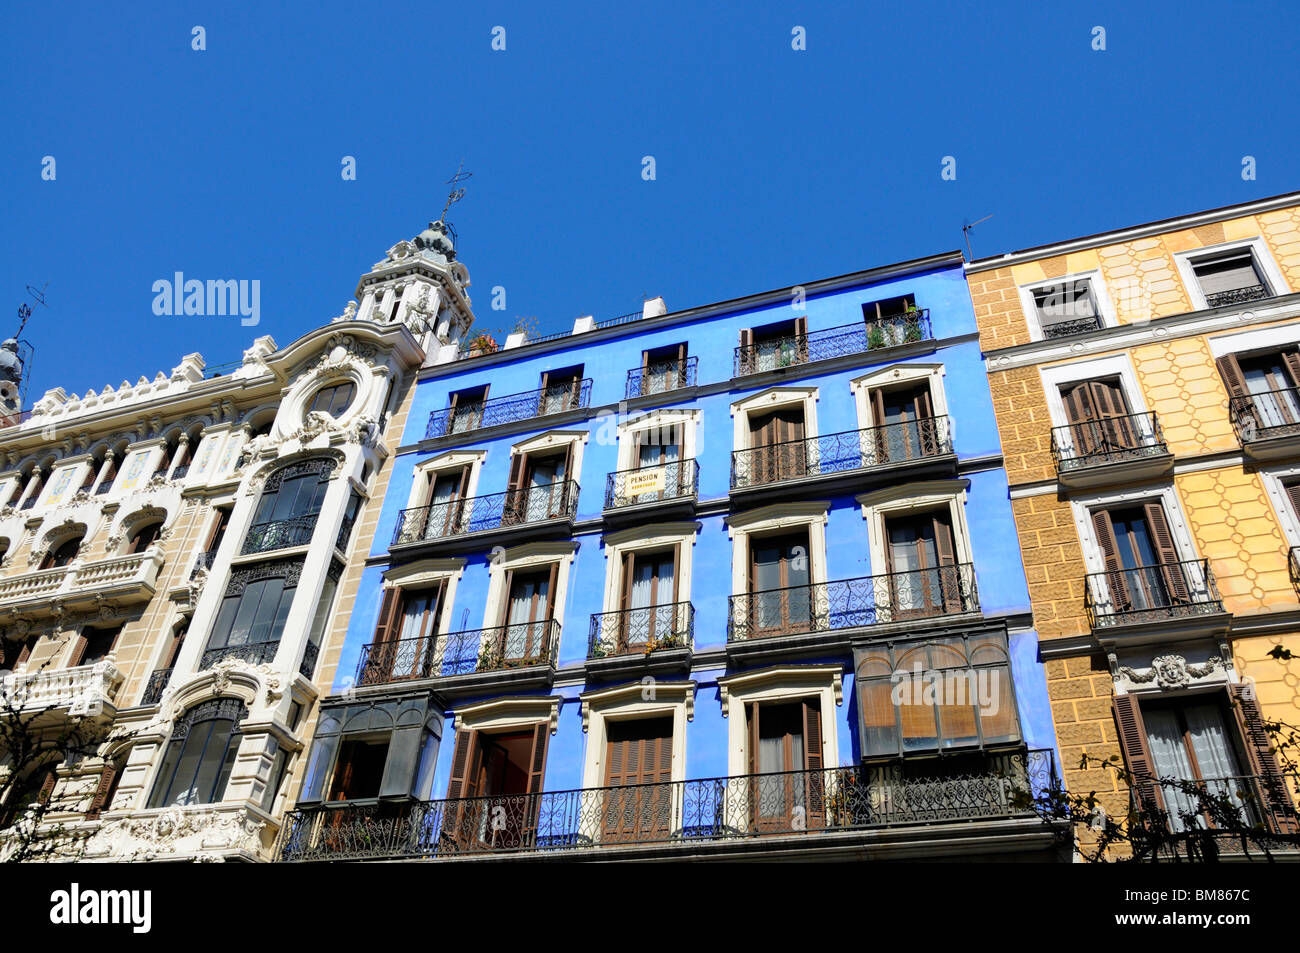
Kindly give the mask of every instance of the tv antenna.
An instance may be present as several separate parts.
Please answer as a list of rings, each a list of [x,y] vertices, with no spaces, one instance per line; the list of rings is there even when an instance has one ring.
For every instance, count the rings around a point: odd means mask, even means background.
[[[447,214],[451,206],[461,200],[465,194],[465,190],[460,184],[472,177],[472,173],[463,171],[464,162],[462,160],[455,175],[446,182],[453,187],[449,194],[440,218],[445,223]]]
[[[973,255],[969,240],[969,232],[977,225],[992,218],[992,213],[972,223],[966,223],[962,225],[963,236],[966,246],[968,254],[968,260],[973,260]]]

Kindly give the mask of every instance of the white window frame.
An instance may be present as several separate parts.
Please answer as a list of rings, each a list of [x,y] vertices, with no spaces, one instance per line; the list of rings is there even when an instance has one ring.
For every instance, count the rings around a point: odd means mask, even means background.
[[[1300,547],[1300,516],[1292,505],[1284,483],[1289,480],[1300,478],[1300,464],[1289,464],[1259,471],[1267,494],[1276,512],[1287,548]]]
[[[466,486],[465,499],[477,496],[477,488],[486,451],[472,451],[458,450],[444,453],[416,465],[414,469],[414,477],[408,494],[407,509],[429,505],[425,495],[441,474],[468,466],[470,470]]]
[[[876,370],[850,381],[850,390],[854,397],[859,429],[869,429],[880,425],[874,418],[870,398],[873,391],[924,382],[928,383],[931,401],[935,417],[949,416],[944,383],[946,369],[943,363],[907,363]]]
[[[583,788],[590,789],[604,788],[606,771],[607,724],[612,721],[630,721],[669,715],[673,718],[671,781],[675,783],[686,781],[686,766],[687,722],[693,721],[696,681],[680,682],[656,682],[650,694],[640,683],[584,692],[580,695],[583,730],[587,735],[583,771]]]
[[[748,775],[748,726],[745,715],[746,704],[752,702],[789,702],[816,695],[820,702],[822,737],[822,763],[825,770],[839,767],[838,721],[835,708],[843,706],[842,664],[826,665],[787,665],[718,678],[719,694],[723,717],[728,720],[728,773],[732,776]]]
[[[674,547],[678,547],[680,559],[675,571],[677,602],[689,602],[691,597],[692,561],[693,548],[700,528],[698,522],[653,524],[609,534],[603,539],[606,561],[606,582],[603,604],[605,613],[620,611],[621,595],[625,581],[622,576],[624,556],[629,553],[646,552]]]
[[[696,455],[697,427],[701,414],[700,410],[661,409],[637,416],[619,424],[617,432],[618,448],[617,471],[636,469],[636,462],[633,458],[633,435],[638,432],[667,429],[674,426],[681,427],[681,439],[680,460],[695,459]]]
[[[807,528],[809,536],[809,583],[815,585],[827,582],[826,530],[830,501],[806,501],[785,504],[774,504],[731,516],[727,520],[728,533],[732,543],[732,595],[745,595],[748,591],[748,570],[752,538],[790,530]]]
[[[1102,328],[1118,326],[1118,319],[1105,282],[1099,268],[1077,272],[1050,279],[1038,279],[1018,286],[1018,292],[1032,342],[1047,340],[1044,334],[1034,296],[1034,292],[1053,286],[1083,280],[1088,281],[1101,323]]]
[[[1252,253],[1255,265],[1267,284],[1273,296],[1289,294],[1291,290],[1262,236],[1258,236],[1249,239],[1232,241],[1174,252],[1174,260],[1194,311],[1206,310],[1208,306],[1193,267],[1193,260],[1237,251],[1248,250]]]
[[[957,563],[974,565],[969,530],[965,515],[969,480],[953,480],[917,482],[883,489],[859,495],[855,498],[859,505],[867,527],[868,547],[872,575],[888,573],[887,540],[885,529],[885,519],[934,511],[947,507],[954,538],[954,557]]]
[[[1212,357],[1216,359],[1232,354],[1239,355],[1294,347],[1300,339],[1300,322],[1292,321],[1283,324],[1209,337],[1209,344]]]
[[[532,455],[545,451],[562,449],[572,445],[572,472],[566,475],[565,479],[580,484],[583,458],[586,443],[590,435],[590,431],[552,430],[521,441],[511,446],[510,458],[512,467],[514,458],[522,454]]]
[[[815,439],[818,435],[816,408],[819,397],[819,387],[798,387],[774,386],[743,399],[733,402],[730,407],[733,420],[733,450],[750,450],[749,418],[754,413],[765,412],[791,406],[801,406],[804,414],[804,429],[805,439]]]
[[[1081,544],[1087,575],[1106,571],[1103,551],[1092,526],[1091,511],[1098,508],[1139,505],[1159,500],[1162,504],[1165,515],[1180,561],[1191,561],[1200,559],[1176,488],[1172,485],[1156,488],[1145,488],[1114,491],[1072,498],[1070,504]]]
[[[1070,424],[1061,390],[1065,385],[1103,378],[1118,377],[1131,414],[1147,414],[1149,410],[1130,357],[1127,353],[1123,354],[1040,368],[1040,375],[1053,428]]]
[[[502,624],[496,620],[504,619],[509,595],[504,585],[508,571],[544,567],[558,562],[558,568],[552,618],[560,623],[562,633],[566,607],[569,575],[579,544],[570,541],[529,543],[506,550],[489,561],[489,582],[482,628],[495,628]]]
[[[444,635],[450,632],[456,590],[463,575],[466,560],[462,558],[446,558],[422,560],[386,571],[383,575],[382,589],[385,594],[395,588],[406,590],[431,588],[441,583],[446,584],[438,619],[437,632]],[[400,639],[400,631],[393,636]],[[442,655],[439,648],[439,662]]]

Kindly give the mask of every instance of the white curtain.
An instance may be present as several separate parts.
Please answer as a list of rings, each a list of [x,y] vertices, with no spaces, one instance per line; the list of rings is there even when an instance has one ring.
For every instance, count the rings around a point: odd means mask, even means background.
[[[543,520],[559,514],[564,489],[560,484],[565,480],[563,460],[539,464],[534,467],[528,491],[527,521]]]
[[[1152,709],[1143,713],[1156,776],[1160,778],[1171,778],[1190,781],[1195,775],[1184,744],[1183,737],[1176,713],[1172,710]],[[1163,785],[1162,790],[1165,806],[1172,827],[1176,832],[1186,829],[1185,814],[1197,812],[1197,800],[1172,785]]]
[[[1241,774],[1221,712],[1215,705],[1197,705],[1186,710],[1185,714],[1194,752],[1202,778],[1206,780],[1209,792],[1217,796],[1227,795],[1242,814],[1242,820],[1249,822],[1248,809],[1242,794],[1244,781],[1238,780]]]
[[[455,478],[443,477],[435,481],[430,501],[430,506],[425,528],[425,538],[434,538],[441,537],[454,530],[454,521],[452,511],[453,499],[459,487],[460,479],[457,475]]]
[[[1300,404],[1294,391],[1276,391],[1273,380],[1286,380],[1285,372],[1279,365],[1272,368],[1254,367],[1243,369],[1247,391],[1253,396],[1252,402],[1258,417],[1258,426],[1264,428],[1281,426],[1289,422],[1300,420]],[[1268,373],[1271,369],[1273,376]]]

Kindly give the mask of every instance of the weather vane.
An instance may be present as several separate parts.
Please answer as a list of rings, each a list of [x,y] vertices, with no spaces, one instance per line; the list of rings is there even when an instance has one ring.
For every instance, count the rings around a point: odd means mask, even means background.
[[[463,159],[455,175],[446,182],[453,187],[449,195],[439,220],[445,221],[447,214],[451,206],[462,199],[466,190],[459,184],[471,178],[473,173],[463,172]]]

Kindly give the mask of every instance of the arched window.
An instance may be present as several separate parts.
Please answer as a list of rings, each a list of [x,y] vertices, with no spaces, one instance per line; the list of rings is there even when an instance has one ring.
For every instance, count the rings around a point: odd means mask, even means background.
[[[49,807],[57,780],[56,764],[48,763],[37,768],[29,774],[27,778],[10,789],[8,799],[0,811],[0,829],[8,829],[30,809],[44,810]]]
[[[40,566],[41,570],[64,567],[75,558],[83,541],[83,535],[77,535],[68,539],[46,553]]]
[[[331,459],[318,458],[295,463],[278,470],[268,478],[242,549],[243,555],[309,544],[335,464]]]
[[[354,383],[350,381],[345,381],[320,388],[315,394],[308,408],[309,411],[321,412],[335,418],[340,417],[352,403],[356,390]]]
[[[126,550],[126,554],[137,554],[142,552],[157,540],[164,524],[160,521],[151,521],[136,529],[131,536]]]
[[[202,703],[188,710],[176,724],[156,779],[149,803],[150,808],[178,805],[218,803],[224,795],[240,742],[239,724],[248,713],[244,703],[238,699],[220,698]]]

